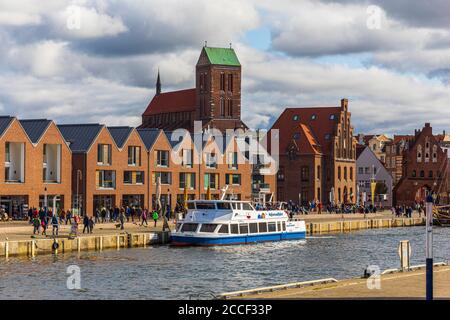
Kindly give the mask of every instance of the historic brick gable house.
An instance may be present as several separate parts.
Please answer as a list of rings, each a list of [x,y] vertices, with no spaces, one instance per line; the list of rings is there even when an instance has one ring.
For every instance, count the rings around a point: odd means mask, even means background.
[[[286,108],[271,128],[279,130],[279,144],[280,162],[278,176],[277,200],[282,201],[291,200],[304,203],[314,200],[318,200],[325,204],[330,203],[338,204],[356,202],[356,172],[355,168],[356,158],[356,141],[353,137],[353,128],[350,121],[351,115],[348,109],[348,99],[342,99],[339,107]]]
[[[447,188],[447,183],[448,155],[440,146],[438,139],[433,135],[432,128],[427,122],[422,130],[416,130],[414,138],[408,141],[408,145],[403,152],[403,175],[394,189],[395,199],[396,204],[414,205],[414,203],[424,201],[426,196],[430,191],[439,195],[439,201],[442,203],[448,203]]]
[[[156,87],[156,93],[143,114],[141,128],[158,128],[171,131],[180,128],[184,128],[192,132],[194,128],[194,121],[201,121],[203,128],[216,128],[225,133],[225,129],[248,128],[241,120],[241,65],[234,50],[230,48],[214,48],[205,46],[202,50],[196,66],[195,88],[164,93],[161,90],[161,84],[159,72]]]
[[[404,152],[409,146],[409,141],[414,139],[414,135],[394,135],[393,139],[385,143],[385,152],[386,156],[385,161],[385,165],[387,169],[392,176],[394,185],[400,180],[403,174]]]

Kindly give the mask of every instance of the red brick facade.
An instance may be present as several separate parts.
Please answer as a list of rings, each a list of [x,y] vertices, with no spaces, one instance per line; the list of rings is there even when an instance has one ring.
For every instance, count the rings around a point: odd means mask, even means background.
[[[430,191],[439,195],[438,199],[440,203],[448,203],[447,188],[447,177],[448,159],[447,152],[443,151],[439,144],[439,142],[433,134],[431,125],[427,122],[422,130],[416,130],[414,138],[409,141],[407,146],[403,152],[402,176],[394,189],[395,198],[394,200],[396,204],[414,205],[414,203],[424,201],[426,196]]]

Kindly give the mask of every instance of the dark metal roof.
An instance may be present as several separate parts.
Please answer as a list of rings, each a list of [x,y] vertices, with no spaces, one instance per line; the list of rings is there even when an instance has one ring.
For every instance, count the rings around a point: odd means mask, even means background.
[[[66,125],[58,125],[58,127],[67,142],[68,142],[72,152],[80,152],[84,153],[88,151],[93,142],[94,142],[100,131],[104,126],[100,124],[70,124]]]
[[[150,150],[155,142],[159,134],[160,130],[161,129],[149,128],[138,128],[137,131],[139,134],[147,149],[148,150]]]
[[[13,121],[14,117],[8,116],[0,116],[0,136],[2,135],[9,126],[12,121]]]
[[[40,139],[47,129],[51,122],[51,120],[45,119],[28,119],[26,120],[19,120],[20,123],[28,136],[33,143],[37,143]]]
[[[107,127],[116,143],[118,147],[118,148],[122,148],[126,142],[133,129],[132,127],[122,126],[119,126],[115,127]]]

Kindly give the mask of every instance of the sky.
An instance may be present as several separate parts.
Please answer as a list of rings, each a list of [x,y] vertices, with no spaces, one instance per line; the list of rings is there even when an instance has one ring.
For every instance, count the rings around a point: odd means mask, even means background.
[[[61,123],[95,122],[110,125],[139,125],[142,113],[154,95],[157,70],[161,71],[162,91],[168,91],[194,87],[195,65],[205,41],[211,46],[234,48],[242,65],[242,119],[252,128],[269,128],[285,107],[318,106],[338,106],[341,98],[348,98],[355,133],[410,134],[430,121],[435,131],[450,130],[450,1],[446,0],[358,0],[189,0],[79,0],[75,1],[55,0],[0,0],[0,114],[16,116],[20,118],[49,118]]]

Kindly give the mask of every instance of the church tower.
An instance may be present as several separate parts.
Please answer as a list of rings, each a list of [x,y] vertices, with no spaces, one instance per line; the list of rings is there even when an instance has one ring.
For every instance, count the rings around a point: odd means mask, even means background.
[[[203,127],[209,126],[217,128],[225,132],[226,129],[247,128],[241,121],[241,65],[233,48],[218,48],[208,47],[205,45],[202,50],[196,66],[196,90],[197,102],[196,119],[202,121]]]

